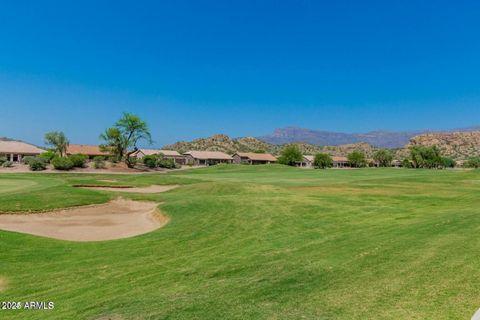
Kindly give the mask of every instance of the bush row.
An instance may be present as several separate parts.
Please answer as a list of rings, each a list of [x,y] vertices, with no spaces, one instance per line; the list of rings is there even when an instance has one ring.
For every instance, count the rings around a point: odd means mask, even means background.
[[[177,167],[177,166],[174,159],[167,158],[162,154],[158,154],[154,155],[148,155],[142,158],[144,165],[150,168],[165,168],[172,169]]]

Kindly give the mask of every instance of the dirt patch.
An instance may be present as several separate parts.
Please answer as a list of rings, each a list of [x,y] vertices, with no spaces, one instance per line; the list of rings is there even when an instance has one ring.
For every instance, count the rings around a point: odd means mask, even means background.
[[[107,191],[118,192],[141,193],[158,193],[165,192],[178,187],[177,185],[154,185],[146,187],[137,187],[125,186],[121,185],[117,186],[108,185],[104,186],[94,185],[75,185],[75,187],[79,187],[89,189]]]
[[[157,203],[136,201],[121,199],[117,199],[105,204],[80,207],[39,214],[8,214],[0,215],[0,230],[13,231],[63,240],[78,241],[96,241],[111,240],[130,237],[150,232],[159,228],[168,223],[168,218],[160,213],[157,208]]]
[[[0,293],[5,291],[7,288],[8,284],[7,280],[3,277],[0,277]]]
[[[118,182],[117,180],[109,179],[102,179],[97,181],[99,181],[99,182],[114,183]]]

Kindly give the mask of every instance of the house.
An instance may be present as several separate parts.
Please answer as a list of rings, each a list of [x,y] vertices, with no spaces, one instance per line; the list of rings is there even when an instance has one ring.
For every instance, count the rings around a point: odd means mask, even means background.
[[[297,166],[301,167],[305,167],[308,168],[313,166],[314,158],[314,156],[312,155],[304,155],[302,161],[297,163]]]
[[[107,152],[101,151],[99,146],[95,145],[72,144],[71,144],[67,147],[66,154],[69,155],[78,154],[82,154],[86,155],[90,158],[93,158],[97,156],[107,156],[110,154]]]
[[[348,167],[350,166],[349,162],[347,158],[342,156],[332,156],[332,166],[335,168],[341,168]]]
[[[46,151],[33,145],[24,142],[16,141],[0,141],[0,157],[5,157],[8,161],[15,162],[21,162],[25,156],[36,156]]]
[[[185,164],[185,157],[176,151],[172,150],[152,149],[138,149],[134,154],[134,156],[138,159],[142,159],[144,156],[149,155],[163,154],[165,158],[169,159],[173,159],[177,164],[181,165]]]
[[[221,163],[232,163],[233,159],[231,156],[222,152],[214,151],[190,151],[185,153],[184,152],[185,160],[185,164],[190,165],[202,166],[215,165]]]
[[[277,158],[270,154],[266,153],[240,153],[240,152],[233,155],[233,162],[237,164],[268,164],[273,163],[277,161]]]

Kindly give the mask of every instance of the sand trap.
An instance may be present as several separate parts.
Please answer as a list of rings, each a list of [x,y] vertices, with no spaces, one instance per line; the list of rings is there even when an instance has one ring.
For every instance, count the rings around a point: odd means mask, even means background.
[[[88,189],[107,191],[118,192],[141,193],[159,193],[167,191],[179,187],[176,185],[154,185],[146,187],[140,187],[118,186],[89,186],[81,185],[77,187],[80,187]]]
[[[156,203],[118,199],[105,204],[80,207],[39,214],[6,214],[0,215],[0,229],[25,233],[57,239],[76,241],[95,241],[110,240],[130,237],[150,232],[159,228],[168,222],[168,218],[160,214]]]

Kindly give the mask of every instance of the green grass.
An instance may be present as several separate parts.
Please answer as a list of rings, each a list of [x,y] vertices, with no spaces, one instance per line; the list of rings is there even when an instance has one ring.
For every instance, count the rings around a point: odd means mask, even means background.
[[[121,195],[127,197],[161,202],[161,209],[171,217],[171,223],[157,231],[130,239],[91,243],[66,242],[9,232],[0,232],[0,300],[26,301],[35,300],[53,300],[57,304],[54,311],[0,311],[0,319],[317,319],[469,319],[480,306],[480,236],[480,171],[441,171],[386,169],[342,170],[307,170],[277,166],[220,166],[166,174],[144,175],[0,174],[0,211],[43,211],[48,209],[109,201],[115,194],[71,188],[76,183],[104,183],[97,180],[114,179],[119,185],[180,184],[180,188],[158,195]]]

